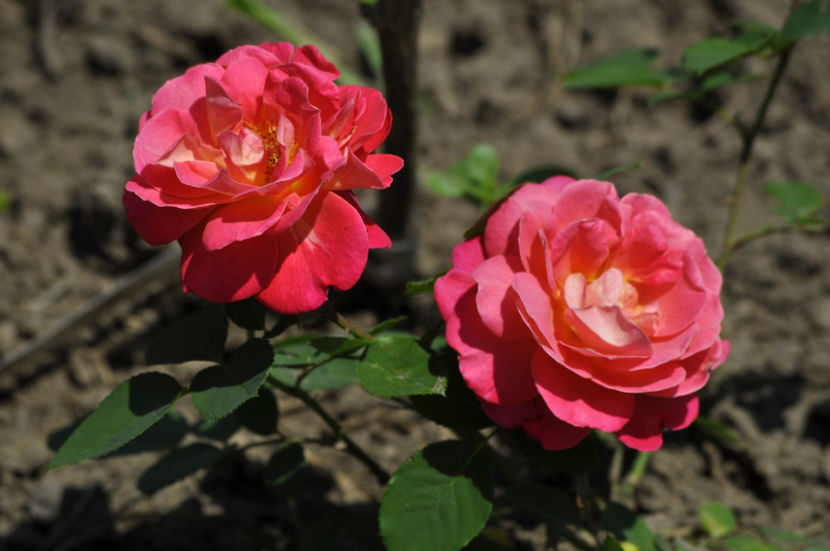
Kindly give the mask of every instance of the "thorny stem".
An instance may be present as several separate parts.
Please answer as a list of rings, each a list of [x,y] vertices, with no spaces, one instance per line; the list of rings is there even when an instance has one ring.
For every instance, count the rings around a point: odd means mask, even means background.
[[[273,377],[269,377],[269,381],[277,388],[289,395],[300,400],[325,422],[339,440],[345,444],[348,453],[363,463],[372,473],[381,485],[385,485],[391,476],[357,444],[347,435],[339,422],[335,419],[309,394],[303,390],[285,384]]]
[[[737,224],[742,198],[747,184],[749,163],[753,150],[755,140],[761,129],[770,104],[784,72],[789,62],[795,43],[788,46],[782,51],[774,72],[758,110],[753,124],[749,131],[743,134],[743,146],[741,151],[735,188],[728,216],[723,246],[723,250],[718,259],[718,267],[723,271],[728,263],[730,252],[735,248]]]

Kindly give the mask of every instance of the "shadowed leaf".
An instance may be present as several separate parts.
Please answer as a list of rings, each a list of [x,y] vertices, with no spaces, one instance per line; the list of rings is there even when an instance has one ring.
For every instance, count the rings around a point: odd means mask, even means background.
[[[99,457],[114,451],[141,434],[165,415],[179,397],[183,389],[175,379],[168,375],[156,372],[149,372],[140,374],[120,384],[81,424],[63,444],[49,466],[49,470],[78,462],[85,459]]]

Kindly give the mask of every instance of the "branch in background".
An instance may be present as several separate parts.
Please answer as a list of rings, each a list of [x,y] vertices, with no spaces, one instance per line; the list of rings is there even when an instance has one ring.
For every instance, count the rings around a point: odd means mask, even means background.
[[[416,181],[416,153],[417,119],[416,107],[417,91],[417,33],[420,16],[421,0],[380,0],[372,6],[364,4],[371,20],[378,31],[381,45],[386,98],[395,119],[386,142],[385,151],[407,160],[404,168],[394,176],[394,184],[381,195],[378,223],[389,234],[393,241],[405,239],[407,231],[409,209]]]

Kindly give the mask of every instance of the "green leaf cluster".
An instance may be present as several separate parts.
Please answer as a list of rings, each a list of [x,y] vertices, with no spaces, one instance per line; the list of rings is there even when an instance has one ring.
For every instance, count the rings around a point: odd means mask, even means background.
[[[471,150],[467,156],[454,164],[446,172],[431,174],[426,181],[427,187],[436,194],[451,197],[465,197],[473,200],[485,207],[491,205],[504,195],[510,189],[510,185],[500,185],[498,181],[499,159],[498,152],[489,144],[477,144]]]
[[[676,99],[704,101],[709,93],[729,84],[759,78],[759,75],[746,74],[735,67],[733,62],[749,56],[768,58],[791,46],[794,41],[820,33],[830,31],[830,4],[825,0],[811,0],[801,5],[789,15],[780,30],[760,23],[749,21],[739,21],[734,24],[739,33],[731,37],[713,37],[689,46],[684,52],[679,65],[668,70],[655,69],[653,65],[658,55],[654,49],[638,49],[626,51],[598,60],[582,68],[564,75],[565,88],[616,88],[628,86],[642,86],[657,90],[650,99],[650,103]]]

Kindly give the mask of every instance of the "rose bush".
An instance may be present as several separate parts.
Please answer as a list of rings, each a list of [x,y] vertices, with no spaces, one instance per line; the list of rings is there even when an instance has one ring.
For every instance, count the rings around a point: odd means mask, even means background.
[[[270,308],[286,314],[313,310],[326,301],[328,286],[346,290],[357,282],[365,266],[369,249],[390,246],[389,238],[365,215],[351,190],[362,188],[382,189],[391,184],[391,175],[403,166],[400,157],[373,153],[389,133],[392,117],[381,94],[373,89],[335,84],[339,71],[313,46],[298,47],[285,42],[233,48],[214,63],[200,64],[164,84],[154,96],[150,110],[142,116],[134,149],[135,176],[127,184],[123,200],[132,226],[148,243],[156,245],[178,240],[182,250],[181,277],[184,290],[218,303],[255,297]]]
[[[620,199],[611,183],[555,176],[540,184],[524,184],[497,207],[487,221],[484,233],[459,244],[453,252],[453,268],[435,283],[435,298],[447,325],[447,341],[458,352],[461,374],[481,401],[487,414],[502,427],[520,427],[550,450],[574,446],[592,429],[615,433],[626,446],[651,451],[662,446],[662,429],[684,429],[698,414],[697,392],[707,381],[710,371],[723,362],[730,346],[718,336],[723,313],[720,301],[721,275],[707,255],[702,240],[673,220],[665,205],[652,195],[630,194]]]

